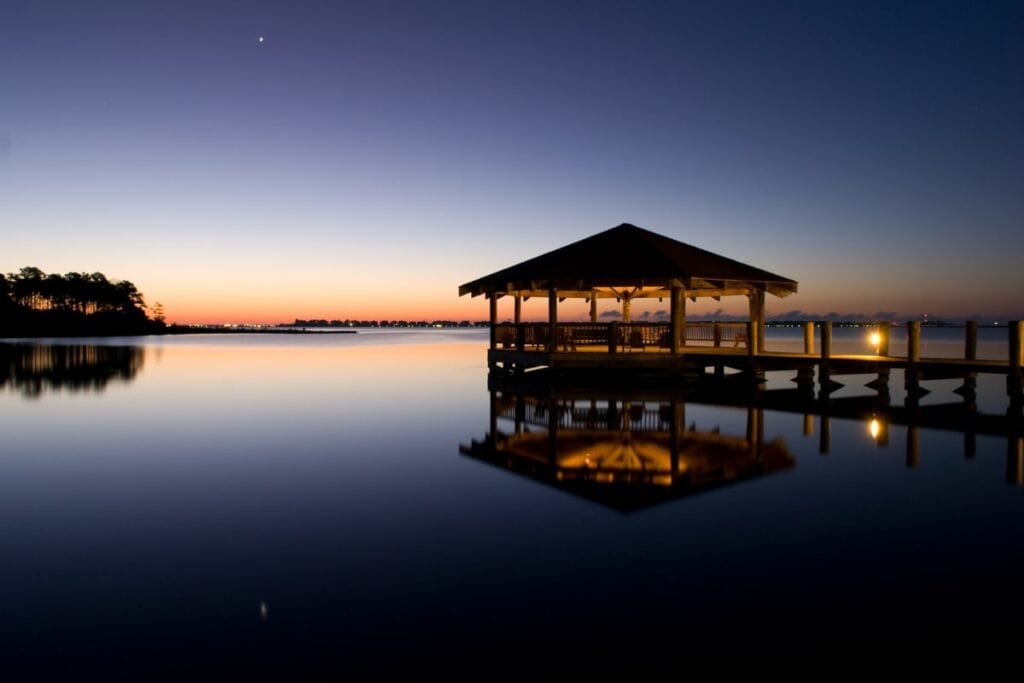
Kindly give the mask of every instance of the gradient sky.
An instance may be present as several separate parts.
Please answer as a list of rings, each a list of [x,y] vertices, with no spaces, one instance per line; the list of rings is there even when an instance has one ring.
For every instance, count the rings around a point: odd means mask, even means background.
[[[458,284],[626,221],[798,280],[801,293],[786,299],[768,298],[768,312],[850,313],[1024,318],[1024,3],[1018,2],[293,2],[62,2],[3,0],[0,14],[0,273],[33,264],[48,272],[97,271],[132,281],[176,322],[277,322],[301,318],[485,318],[485,302],[456,295]],[[690,311],[744,310],[745,300],[691,304]],[[565,319],[589,309],[566,303]]]

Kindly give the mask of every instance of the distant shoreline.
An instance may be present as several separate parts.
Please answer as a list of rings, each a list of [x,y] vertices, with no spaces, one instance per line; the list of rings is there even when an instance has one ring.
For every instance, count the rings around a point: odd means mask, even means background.
[[[265,327],[251,327],[237,326],[233,327],[211,326],[183,326],[171,325],[161,334],[172,335],[203,334],[318,334],[356,334],[358,330],[350,329],[320,329]]]

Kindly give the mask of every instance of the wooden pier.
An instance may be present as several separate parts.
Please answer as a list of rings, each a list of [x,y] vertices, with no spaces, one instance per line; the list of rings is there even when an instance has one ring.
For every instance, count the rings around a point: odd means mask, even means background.
[[[959,391],[969,403],[975,392],[977,376],[985,373],[1005,376],[1010,413],[1019,413],[1021,405],[1024,325],[1018,320],[1009,324],[1008,356],[1004,359],[990,360],[977,358],[977,324],[966,324],[963,354],[953,358],[922,358],[920,320],[907,323],[907,351],[902,357],[890,354],[889,323],[877,325],[874,355],[834,353],[831,322],[805,323],[803,349],[797,352],[767,351],[765,340],[765,296],[785,297],[797,292],[797,281],[626,223],[460,285],[458,294],[487,297],[491,329],[487,360],[492,375],[521,375],[543,368],[554,374],[575,374],[617,383],[651,379],[662,382],[737,374],[751,387],[762,385],[767,372],[792,371],[799,392],[826,398],[841,385],[836,378],[860,374],[875,375],[869,386],[886,396],[892,370],[899,370],[904,378],[907,405],[913,406],[926,391],[922,381],[955,378],[962,381]],[[709,323],[687,320],[687,301],[741,297],[747,299],[749,321],[734,323]],[[668,321],[659,323],[631,321],[634,302],[644,299],[667,303]],[[589,322],[560,322],[558,305],[567,299],[585,300],[590,306]],[[531,298],[547,299],[547,321],[532,323],[522,321],[522,303]],[[499,322],[499,304],[501,300],[513,302],[511,322]],[[603,315],[620,319],[609,323],[598,322]]]
[[[738,373],[743,381],[755,386],[764,382],[766,372],[792,371],[799,391],[825,397],[843,385],[837,378],[850,375],[876,375],[868,386],[887,394],[891,370],[902,370],[908,403],[928,393],[922,382],[941,379],[961,379],[958,392],[968,400],[973,397],[978,374],[1005,375],[1007,395],[1011,407],[1019,410],[1024,386],[1022,380],[1024,321],[1010,321],[1007,359],[977,359],[977,325],[969,322],[964,328],[964,354],[956,358],[921,357],[921,324],[917,321],[907,322],[907,354],[899,356],[889,354],[889,324],[875,326],[877,354],[833,354],[831,322],[804,323],[804,349],[799,352],[768,351],[746,341],[755,337],[754,323],[688,323],[685,329],[685,343],[674,350],[663,342],[668,334],[668,324],[587,324],[559,323],[555,328],[555,343],[551,343],[550,324],[495,324],[487,360],[493,374],[521,374],[542,368],[562,374],[603,372],[615,376],[615,371],[643,378],[699,379],[709,375],[725,378],[728,370]],[[820,337],[819,349],[814,348],[816,328]]]

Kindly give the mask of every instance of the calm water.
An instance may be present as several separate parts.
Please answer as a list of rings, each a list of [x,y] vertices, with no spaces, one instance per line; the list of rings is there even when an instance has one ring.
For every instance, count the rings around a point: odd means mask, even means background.
[[[904,652],[921,644],[955,643],[960,652],[997,651],[1024,607],[1024,497],[1018,439],[978,433],[966,454],[963,433],[885,425],[873,435],[868,422],[710,405],[678,397],[604,394],[552,398],[541,393],[487,390],[484,331],[367,331],[344,336],[203,336],[93,340],[92,346],[0,346],[0,506],[3,558],[0,568],[0,654],[7,670],[287,671],[364,666],[397,669],[526,666],[543,656],[573,667],[598,666],[609,657],[653,661],[704,649],[805,653],[851,644]],[[997,415],[1006,410],[1003,380],[979,381],[979,410]],[[983,332],[983,353],[1005,353],[1005,338]],[[930,402],[957,401],[948,383],[936,383]],[[837,351],[863,343],[859,334],[837,331]],[[958,331],[933,341],[958,348]],[[769,345],[789,343],[785,334],[771,333]]]

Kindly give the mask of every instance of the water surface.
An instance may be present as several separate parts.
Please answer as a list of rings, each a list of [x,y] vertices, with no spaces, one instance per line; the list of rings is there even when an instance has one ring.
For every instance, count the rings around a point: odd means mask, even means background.
[[[5,562],[0,565],[0,647],[12,670],[299,671],[324,667],[445,668],[547,657],[577,667],[603,653],[687,652],[689,648],[812,649],[854,637],[897,650],[909,643],[959,642],[962,647],[994,647],[1006,634],[1000,625],[1024,608],[1018,581],[1024,569],[1024,500],[1018,437],[977,434],[969,451],[964,433],[886,425],[880,435],[864,422],[718,405],[656,395],[551,397],[487,389],[484,330],[430,330],[312,336],[226,335],[69,341],[0,347],[0,511]],[[1004,411],[1003,384],[979,384],[979,403]],[[670,440],[688,443],[673,476]]]

